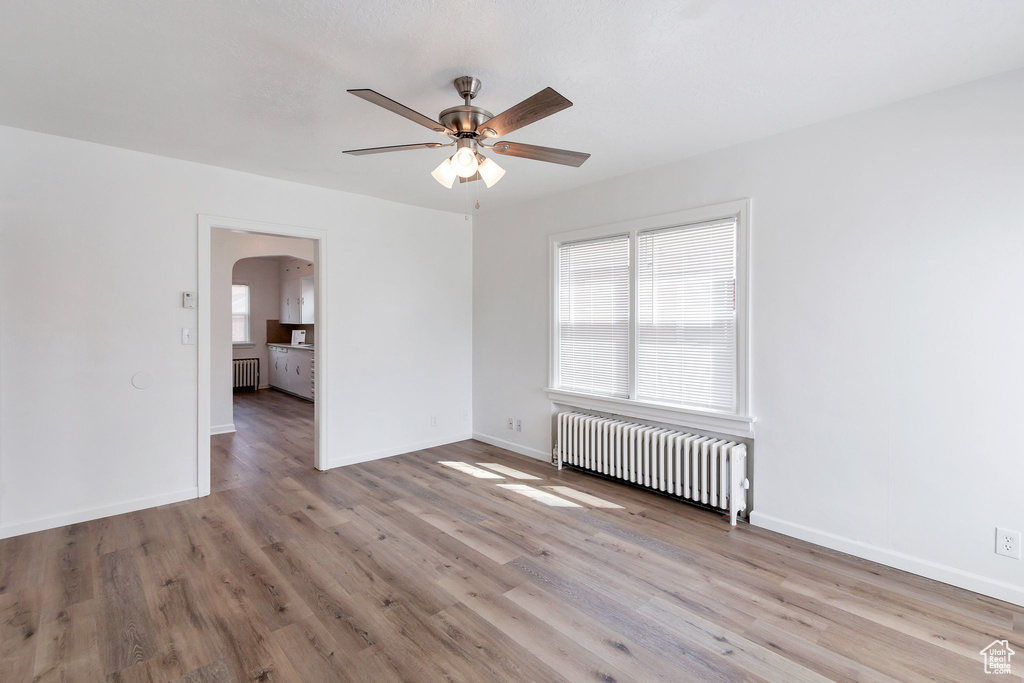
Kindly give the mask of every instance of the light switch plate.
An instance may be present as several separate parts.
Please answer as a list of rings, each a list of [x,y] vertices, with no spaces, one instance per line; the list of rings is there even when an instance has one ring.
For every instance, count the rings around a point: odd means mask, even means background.
[[[194,339],[193,328],[181,328],[181,341],[182,345],[192,345],[195,343]]]

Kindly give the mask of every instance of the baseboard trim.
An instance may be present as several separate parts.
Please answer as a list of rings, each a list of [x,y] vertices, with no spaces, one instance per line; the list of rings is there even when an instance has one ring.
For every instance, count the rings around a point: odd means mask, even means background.
[[[223,425],[211,426],[210,432],[211,436],[214,435],[230,433],[235,433],[236,431],[235,425],[232,423]]]
[[[486,434],[474,432],[472,438],[479,441],[545,462],[550,463],[552,458],[551,453],[549,453],[513,442]]]
[[[763,528],[881,564],[1004,601],[1024,607],[1024,587],[993,579],[868,543],[847,538],[821,530],[790,522],[752,510],[749,520],[752,525]]]
[[[26,534],[140,510],[180,502],[198,497],[198,487],[190,488],[143,498],[134,499],[111,505],[75,511],[24,522],[0,526],[0,539]]]
[[[327,469],[366,462],[445,445],[473,438],[471,434],[461,433],[426,441],[356,454],[342,457],[328,461]]]

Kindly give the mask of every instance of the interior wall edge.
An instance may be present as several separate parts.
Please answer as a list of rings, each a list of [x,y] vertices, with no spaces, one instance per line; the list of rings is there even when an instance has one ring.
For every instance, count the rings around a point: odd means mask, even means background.
[[[538,449],[527,446],[504,439],[479,432],[474,432],[471,437],[478,441],[514,452],[547,463],[551,463],[551,454]]]
[[[897,551],[781,519],[753,510],[748,518],[752,525],[867,560],[1017,605],[1024,606],[1024,588]]]
[[[326,469],[329,469],[411,453],[422,450],[464,441],[473,438],[472,434],[460,432],[452,435],[406,445],[348,455],[328,461]]]
[[[198,487],[189,488],[121,502],[110,505],[80,510],[68,513],[0,526],[0,539],[7,538],[94,520],[112,516],[180,502],[198,497]]]

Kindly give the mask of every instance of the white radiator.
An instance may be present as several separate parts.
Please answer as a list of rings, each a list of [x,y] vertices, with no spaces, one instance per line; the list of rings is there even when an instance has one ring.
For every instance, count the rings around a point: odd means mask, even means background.
[[[259,358],[251,358],[249,359],[233,359],[233,375],[234,379],[233,384],[233,388],[246,388],[251,387],[255,392],[259,387],[260,375]]]
[[[626,481],[679,498],[728,511],[731,524],[735,526],[739,512],[746,509],[746,491],[749,487],[746,471],[746,448],[744,444],[611,418],[607,418],[573,412],[558,413],[556,455],[558,468],[564,464]]]

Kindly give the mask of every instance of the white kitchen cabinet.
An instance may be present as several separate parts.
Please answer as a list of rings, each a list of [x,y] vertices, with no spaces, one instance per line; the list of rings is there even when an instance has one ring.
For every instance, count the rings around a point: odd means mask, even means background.
[[[314,264],[301,259],[287,259],[280,262],[280,297],[281,305],[280,322],[286,324],[314,324],[314,289],[313,284]]]
[[[266,374],[268,385],[273,386],[276,382],[277,376],[277,372],[275,368],[276,356],[276,351],[274,347],[268,347],[268,358],[269,362]]]
[[[282,358],[284,354],[281,349],[275,346],[270,346],[268,350],[269,352],[269,365],[268,384],[272,387],[282,387],[285,378],[284,365]]]
[[[300,324],[314,324],[315,320],[315,312],[314,281],[313,277],[302,277],[300,280]]]
[[[291,301],[288,293],[285,288],[283,281],[280,288],[280,322],[287,322],[291,316]]]
[[[292,355],[292,360],[289,381],[291,392],[304,398],[312,399],[312,393],[310,381],[310,364],[312,356],[312,352],[306,351],[300,351]]]
[[[294,391],[293,371],[295,366],[295,359],[293,354],[287,349],[283,350],[281,366],[282,370],[282,377],[281,388],[290,392]]]
[[[280,323],[299,324],[301,320],[301,309],[302,287],[299,277],[282,281],[281,290],[281,312]]]
[[[312,375],[313,349],[286,345],[268,345],[269,349],[270,363],[269,383],[271,387],[311,400],[313,399]]]

